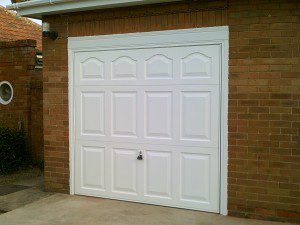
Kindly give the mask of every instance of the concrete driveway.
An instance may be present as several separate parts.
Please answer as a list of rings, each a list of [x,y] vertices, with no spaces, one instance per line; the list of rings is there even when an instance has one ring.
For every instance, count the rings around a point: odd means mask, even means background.
[[[264,221],[226,217],[215,214],[164,207],[118,201],[105,199],[77,196],[73,196],[61,194],[55,194],[48,197],[44,198],[22,207],[1,215],[0,220],[0,225],[82,225],[144,225],[236,225],[288,225],[285,223],[280,223]]]

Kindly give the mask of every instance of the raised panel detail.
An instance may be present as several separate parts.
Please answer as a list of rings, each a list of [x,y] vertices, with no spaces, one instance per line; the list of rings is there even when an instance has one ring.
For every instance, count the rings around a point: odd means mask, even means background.
[[[105,188],[105,164],[104,155],[105,149],[102,147],[82,147],[82,158],[81,156],[82,162],[82,187],[84,188],[99,189],[104,190]]]
[[[193,53],[182,59],[182,77],[185,78],[204,78],[211,77],[212,58],[211,60],[211,58],[203,54],[199,53]]]
[[[135,92],[113,92],[113,101],[112,105],[113,109],[112,110],[113,113],[112,118],[112,129],[113,135],[120,136],[136,136],[137,124],[137,107],[136,109],[137,93]]]
[[[194,201],[209,202],[210,200],[210,159],[209,155],[205,155],[188,153],[182,153],[181,158],[181,200]]]
[[[112,78],[115,79],[135,79],[136,77],[137,64],[136,60],[126,56],[122,56],[124,57],[121,57],[112,62]]]
[[[146,101],[145,108],[146,124],[145,129],[146,137],[151,138],[171,138],[172,128],[172,92],[145,92]]]
[[[198,141],[210,141],[211,123],[211,101],[210,92],[198,92],[182,92],[181,95],[181,139],[191,140]]]
[[[146,61],[146,78],[165,79],[173,78],[172,77],[172,71],[173,63],[172,59],[169,58],[163,55],[157,54],[159,55],[156,55],[147,60]]]
[[[138,151],[134,149],[113,149],[113,182],[112,186],[114,192],[120,192],[128,194],[136,194],[137,190],[137,160],[136,158],[138,154]]]
[[[103,79],[104,71],[104,63],[98,59],[96,58],[91,58],[87,59],[81,63],[81,73],[82,79]]]
[[[104,135],[104,92],[83,92],[81,93],[82,101],[82,113],[81,120],[82,132],[81,130],[82,135]]]
[[[171,153],[169,152],[155,151],[148,151],[146,152],[145,183],[145,193],[147,196],[160,197],[164,197],[162,198],[168,197],[168,199],[171,195]]]

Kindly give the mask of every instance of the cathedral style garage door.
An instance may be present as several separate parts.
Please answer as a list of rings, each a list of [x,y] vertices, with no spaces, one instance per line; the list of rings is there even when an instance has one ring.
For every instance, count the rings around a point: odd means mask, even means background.
[[[222,64],[221,44],[212,43],[185,43],[185,33],[181,33],[181,44],[176,44],[164,36],[160,42],[165,44],[152,44],[151,35],[144,37],[132,35],[89,37],[81,50],[74,52],[71,56],[71,71],[73,75],[74,127],[74,194],[102,197],[215,212],[219,212],[220,184],[220,91]],[[78,45],[80,37],[72,42]],[[108,46],[105,49],[101,44]],[[138,43],[143,39],[143,44]]]

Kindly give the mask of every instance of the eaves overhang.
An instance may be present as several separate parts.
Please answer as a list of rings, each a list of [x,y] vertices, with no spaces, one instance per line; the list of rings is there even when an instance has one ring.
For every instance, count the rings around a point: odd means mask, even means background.
[[[33,0],[12,4],[5,7],[10,10],[14,10],[17,11],[18,15],[32,18],[41,19],[45,15],[61,14],[62,13],[74,12],[90,10],[109,8],[122,7],[147,4],[162,3],[167,2],[178,1],[180,0]]]

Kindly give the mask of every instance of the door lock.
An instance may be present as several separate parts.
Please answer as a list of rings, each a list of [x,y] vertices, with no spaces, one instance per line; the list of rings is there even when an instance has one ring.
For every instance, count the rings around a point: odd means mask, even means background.
[[[137,159],[138,160],[143,160],[143,158],[142,151],[140,151],[138,156]]]

